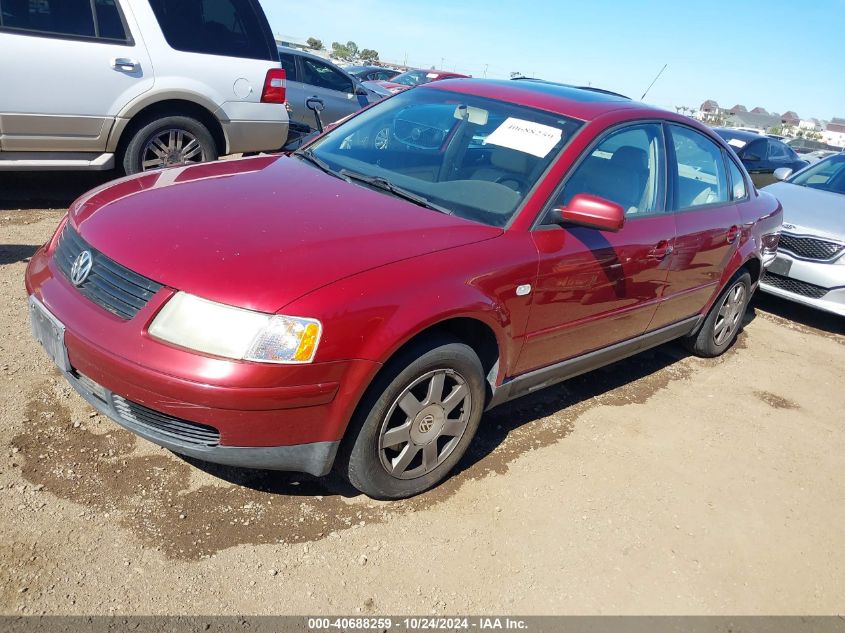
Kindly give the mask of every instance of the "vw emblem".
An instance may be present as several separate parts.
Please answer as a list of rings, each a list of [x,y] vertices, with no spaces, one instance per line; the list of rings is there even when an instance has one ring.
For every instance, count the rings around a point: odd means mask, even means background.
[[[74,261],[71,269],[70,278],[71,282],[76,286],[80,286],[87,278],[91,271],[93,263],[91,251],[85,250],[80,252]]]
[[[434,419],[432,415],[428,414],[420,421],[419,425],[419,429],[420,433],[424,434],[429,432],[432,428],[434,423]]]
[[[792,230],[796,229],[796,226],[792,224],[784,223],[782,224],[782,228],[788,230]]]

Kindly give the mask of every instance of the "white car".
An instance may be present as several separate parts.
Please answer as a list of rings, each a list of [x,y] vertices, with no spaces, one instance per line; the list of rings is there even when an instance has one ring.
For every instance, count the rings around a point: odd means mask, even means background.
[[[285,107],[285,77],[269,25],[258,0],[1,0],[0,13],[0,170],[80,169],[103,170],[118,166],[130,174],[172,165],[213,160],[224,154],[278,149],[287,139],[288,117]]]

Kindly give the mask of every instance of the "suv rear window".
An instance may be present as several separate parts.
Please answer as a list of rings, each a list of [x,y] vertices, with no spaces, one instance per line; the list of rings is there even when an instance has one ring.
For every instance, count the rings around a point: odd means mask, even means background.
[[[178,51],[274,61],[278,61],[278,53],[266,18],[256,0],[149,0],[169,46]]]

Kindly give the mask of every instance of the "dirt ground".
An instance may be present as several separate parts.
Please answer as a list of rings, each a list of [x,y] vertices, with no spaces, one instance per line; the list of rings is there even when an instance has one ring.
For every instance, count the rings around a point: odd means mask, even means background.
[[[675,343],[490,411],[458,473],[444,485],[409,502],[372,502],[333,478],[319,480],[302,475],[243,471],[193,464],[130,434],[91,410],[61,379],[28,332],[23,273],[29,257],[50,235],[71,198],[102,180],[102,176],[22,175],[0,177],[0,613],[99,614],[377,614],[836,614],[845,610],[845,321],[765,297],[756,299],[743,335],[725,356],[711,362],[690,357]]]

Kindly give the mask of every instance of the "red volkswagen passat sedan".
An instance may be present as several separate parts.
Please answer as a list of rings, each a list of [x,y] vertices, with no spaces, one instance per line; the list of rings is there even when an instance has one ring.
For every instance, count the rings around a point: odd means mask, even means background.
[[[672,339],[682,338],[696,354],[715,357],[731,345],[762,270],[776,249],[782,209],[773,197],[755,190],[741,164],[718,136],[687,118],[610,95],[539,82],[445,80],[399,94],[351,118],[291,156],[262,157],[147,173],[98,188],[75,201],[52,239],[31,259],[26,278],[34,334],[74,387],[96,409],[137,434],[178,453],[225,464],[326,474],[334,466],[362,491],[376,498],[399,498],[419,493],[445,478],[473,439],[485,409]],[[373,145],[373,133],[389,126],[392,138],[388,148]]]

